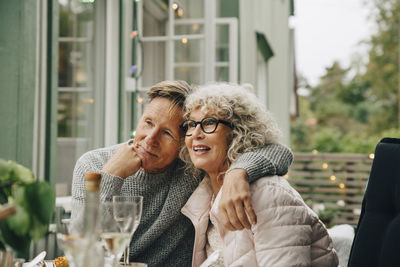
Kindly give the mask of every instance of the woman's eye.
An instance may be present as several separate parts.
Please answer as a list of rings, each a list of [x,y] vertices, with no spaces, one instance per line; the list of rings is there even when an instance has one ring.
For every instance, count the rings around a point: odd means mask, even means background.
[[[217,122],[213,119],[208,119],[202,122],[204,123],[202,124],[207,125],[213,125]]]
[[[194,122],[189,122],[187,125],[188,128],[195,128],[196,127],[196,123]]]

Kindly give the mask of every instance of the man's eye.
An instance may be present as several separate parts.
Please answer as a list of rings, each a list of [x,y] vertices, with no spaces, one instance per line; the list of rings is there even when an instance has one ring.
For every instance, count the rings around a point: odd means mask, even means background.
[[[164,131],[165,137],[166,135],[168,139],[169,138],[171,140],[175,140],[175,138],[171,132],[169,131]]]
[[[152,122],[148,120],[147,120],[144,122],[148,125],[152,125]]]

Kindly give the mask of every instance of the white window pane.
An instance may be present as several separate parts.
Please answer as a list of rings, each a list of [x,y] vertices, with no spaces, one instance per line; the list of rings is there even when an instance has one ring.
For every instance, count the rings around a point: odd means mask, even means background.
[[[184,80],[188,82],[190,84],[198,84],[196,85],[204,84],[204,75],[203,68],[199,67],[178,67],[176,68],[175,69],[175,79],[180,80]]]
[[[190,62],[202,62],[202,61],[204,57],[204,41],[202,40],[190,39],[186,38],[182,38],[182,39],[174,42],[175,52],[175,63]]]
[[[104,87],[95,85],[103,84],[101,81],[104,77],[95,77],[94,73],[99,73],[99,69],[104,68],[104,64],[99,64],[100,60],[93,57],[104,44],[95,42],[96,23],[95,19],[97,10],[95,6],[99,1],[92,3],[86,3],[73,0],[59,0],[59,37],[58,41],[59,47],[58,84],[57,135],[56,149],[57,153],[56,162],[56,195],[67,195],[71,193],[72,175],[76,160],[85,152],[98,146],[101,142],[104,129],[102,119],[103,104]],[[104,27],[99,27],[98,32],[104,31]]]
[[[215,76],[216,81],[221,82],[229,82],[229,67],[216,67],[216,71]]]
[[[204,0],[195,0],[197,1],[189,0],[179,0],[177,8],[175,10],[175,19],[183,19],[204,18]]]
[[[147,42],[143,44],[143,55],[144,59],[142,62],[143,64],[142,69],[143,70],[141,75],[142,83],[142,87],[150,87],[160,81],[165,80],[165,71],[166,49],[166,42]],[[141,70],[136,70],[140,72]]]
[[[196,34],[204,34],[204,25],[201,23],[190,23],[192,24],[187,24],[183,25],[181,24],[175,25],[175,35],[179,35]]]
[[[217,25],[216,28],[216,61],[219,62],[224,62],[229,61],[229,25]]]

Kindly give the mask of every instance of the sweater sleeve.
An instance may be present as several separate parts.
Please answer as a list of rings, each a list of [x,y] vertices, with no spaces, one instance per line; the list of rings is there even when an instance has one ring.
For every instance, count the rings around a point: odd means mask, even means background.
[[[282,176],[288,172],[289,167],[293,160],[293,155],[289,148],[280,144],[269,144],[269,145],[251,152],[247,152],[240,156],[236,162],[231,165],[227,172],[231,171],[231,170],[240,168],[245,170],[247,173],[250,184],[251,183],[263,177],[268,176],[278,175]]]
[[[72,191],[72,198],[74,202],[79,203],[84,203],[86,195],[85,182],[85,173],[89,171],[96,172],[100,172],[102,175],[101,187],[100,196],[101,201],[111,201],[113,195],[119,195],[124,181],[122,178],[115,176],[102,172],[102,169],[105,163],[108,159],[110,155],[106,156],[104,153],[100,153],[99,150],[94,150],[86,153],[79,158],[75,166],[73,174]],[[108,153],[112,153],[110,150]]]

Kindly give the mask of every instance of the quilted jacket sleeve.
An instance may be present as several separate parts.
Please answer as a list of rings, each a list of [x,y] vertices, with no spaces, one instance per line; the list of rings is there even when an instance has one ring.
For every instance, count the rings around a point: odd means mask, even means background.
[[[309,210],[296,192],[280,182],[268,181],[270,179],[262,179],[252,188],[253,204],[259,222],[252,228],[254,240],[254,246],[257,262],[259,266],[312,266],[311,254],[312,234],[312,226],[317,218],[310,216]]]

